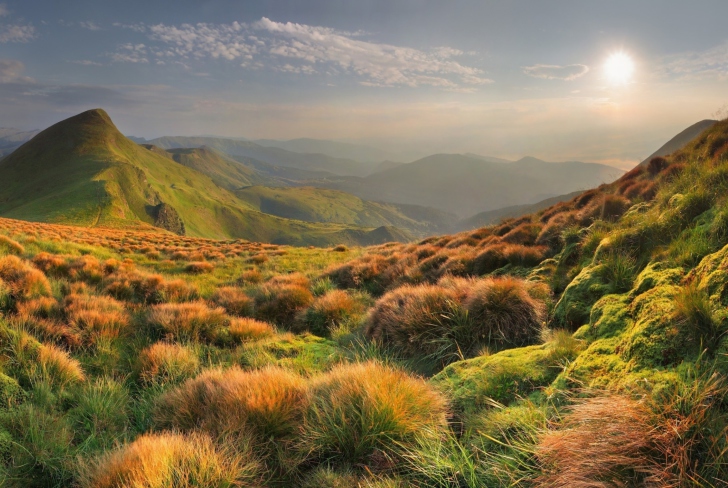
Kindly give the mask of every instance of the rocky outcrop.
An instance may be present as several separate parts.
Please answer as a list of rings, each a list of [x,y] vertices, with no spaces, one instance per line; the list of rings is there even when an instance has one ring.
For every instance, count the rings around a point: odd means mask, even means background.
[[[153,208],[152,215],[155,219],[154,226],[159,227],[179,235],[185,235],[186,232],[184,223],[176,210],[172,206],[162,202],[154,207]]]

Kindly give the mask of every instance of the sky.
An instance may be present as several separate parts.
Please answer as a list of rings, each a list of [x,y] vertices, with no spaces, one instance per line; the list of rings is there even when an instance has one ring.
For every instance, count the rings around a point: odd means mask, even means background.
[[[633,166],[681,130],[702,119],[728,117],[728,3],[724,0],[551,0],[432,0],[335,1],[331,0],[174,0],[116,1],[92,0],[0,0],[0,126],[37,130],[89,108],[104,107],[124,134],[150,138],[166,135],[215,135],[229,137],[285,139],[304,137],[362,143],[389,151],[395,159],[408,160],[434,153],[474,153],[513,159],[528,155],[552,161],[575,160],[606,163],[625,168]]]

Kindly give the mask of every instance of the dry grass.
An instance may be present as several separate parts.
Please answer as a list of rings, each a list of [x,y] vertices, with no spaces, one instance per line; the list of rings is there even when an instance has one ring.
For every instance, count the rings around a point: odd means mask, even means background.
[[[345,320],[363,311],[361,305],[345,291],[339,290],[331,290],[324,295],[316,298],[312,304],[301,317],[301,321],[305,327],[313,333],[322,336],[328,335],[329,331]]]
[[[216,446],[209,437],[201,434],[184,435],[171,433],[143,435],[130,444],[121,447],[100,457],[82,470],[79,484],[83,488],[155,488],[248,487],[259,486],[259,465],[249,453],[242,454]]]
[[[400,449],[410,447],[420,438],[441,436],[446,423],[446,400],[424,380],[410,376],[403,371],[372,362],[338,366],[328,373],[314,380],[312,386],[311,405],[308,412],[303,442],[316,458],[325,460],[361,463],[373,470],[385,470],[395,467],[393,461]]]
[[[180,279],[176,280],[165,280],[161,275],[144,273],[134,270],[122,269],[107,277],[104,282],[105,286],[104,292],[120,300],[127,301],[136,301],[148,304],[171,302],[181,302],[193,300],[199,297],[199,293],[195,287]]]
[[[617,487],[622,486],[642,486],[655,470],[655,464],[649,455],[651,441],[654,431],[650,424],[651,412],[647,406],[626,396],[608,395],[583,400],[572,407],[557,430],[548,431],[541,437],[537,450],[538,457],[544,463],[544,474],[536,480],[536,486],[555,488]]]
[[[269,337],[275,335],[275,328],[269,323],[250,318],[235,318],[230,321],[228,329],[228,333],[231,339],[235,343],[240,343]]]
[[[501,278],[490,278],[474,282],[465,301],[465,306],[479,331],[480,338],[484,343],[501,347],[507,346],[516,347],[537,342],[540,338],[545,316],[545,307],[543,302],[532,297],[529,293],[530,284],[517,278],[503,277]]]
[[[139,376],[142,381],[149,384],[156,383],[176,382],[193,376],[199,368],[200,363],[196,354],[187,347],[177,344],[159,342],[142,350],[139,355]]]
[[[192,302],[190,303],[167,303],[153,306],[147,315],[147,323],[153,328],[168,337],[180,340],[195,341],[211,341],[215,340],[228,319],[222,308],[209,308],[205,302]]]
[[[214,269],[214,265],[206,261],[199,261],[195,262],[191,262],[187,264],[184,268],[185,272],[194,274],[211,273]]]
[[[234,367],[227,370],[215,369],[206,371],[186,382],[178,388],[165,394],[159,400],[154,415],[160,427],[180,429],[185,431],[199,429],[217,435],[232,434],[244,431],[252,431],[260,442],[266,442],[272,437],[278,440],[290,440],[298,436],[304,413],[309,400],[307,385],[303,378],[292,372],[278,368],[266,368],[254,371],[247,371]]]
[[[253,315],[253,300],[239,288],[233,287],[221,287],[216,290],[210,299],[214,304],[223,308],[228,314],[240,317],[248,317]]]
[[[109,339],[115,339],[124,331],[129,324],[128,316],[123,304],[115,299],[108,297],[79,294],[70,294],[65,298],[64,308],[68,323],[72,330],[81,337],[85,344],[95,344],[100,338]]]
[[[38,365],[44,377],[49,379],[55,384],[61,387],[85,381],[86,376],[79,362],[73,358],[65,351],[56,346],[48,344],[43,344],[38,348],[37,355]]]
[[[10,254],[21,255],[25,253],[25,248],[21,244],[14,240],[4,235],[0,235],[0,254]]]
[[[255,299],[256,317],[262,320],[274,323],[281,326],[287,327],[291,325],[299,312],[307,307],[313,302],[314,298],[308,287],[304,287],[297,283],[275,282],[269,281],[258,290]]]
[[[51,288],[48,280],[44,273],[35,268],[25,261],[13,255],[0,258],[0,277],[10,289],[10,292],[14,299],[20,301],[51,295]]]

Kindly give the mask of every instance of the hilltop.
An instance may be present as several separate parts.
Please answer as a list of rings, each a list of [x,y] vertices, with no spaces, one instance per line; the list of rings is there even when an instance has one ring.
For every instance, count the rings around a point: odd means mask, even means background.
[[[323,245],[334,243],[372,243],[367,233],[374,230],[335,224],[317,224],[285,219],[261,213],[199,171],[205,168],[222,184],[268,182],[234,163],[206,151],[196,153],[180,151],[172,155],[142,147],[122,135],[103,110],[91,110],[65,120],[41,132],[1,161],[0,168],[5,177],[0,182],[0,215],[28,220],[95,226],[150,228],[157,227],[194,236],[221,238],[242,238],[260,241]]]

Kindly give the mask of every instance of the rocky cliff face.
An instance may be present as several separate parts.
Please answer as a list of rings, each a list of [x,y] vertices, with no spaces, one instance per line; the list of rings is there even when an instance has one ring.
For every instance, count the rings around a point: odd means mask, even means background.
[[[185,235],[186,232],[184,223],[175,209],[171,206],[165,203],[161,203],[154,207],[153,214],[155,220],[154,225],[179,235]]]

